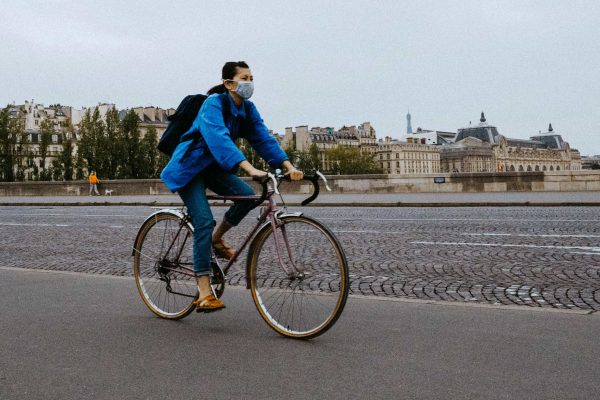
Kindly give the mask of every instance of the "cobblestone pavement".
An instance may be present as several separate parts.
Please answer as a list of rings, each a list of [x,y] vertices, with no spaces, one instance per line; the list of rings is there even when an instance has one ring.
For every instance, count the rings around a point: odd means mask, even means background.
[[[413,298],[442,301],[521,305],[570,309],[600,310],[600,207],[428,208],[393,208],[311,207],[305,212],[328,225],[339,238],[346,252],[351,271],[351,293],[368,295]],[[132,275],[131,247],[137,230],[147,215],[156,210],[147,206],[125,207],[0,207],[0,266],[75,271],[100,274]],[[228,276],[229,284],[244,283],[243,261],[238,261]],[[250,227],[255,219],[247,218],[229,239],[235,244]],[[215,217],[219,220],[226,208],[215,207]]]

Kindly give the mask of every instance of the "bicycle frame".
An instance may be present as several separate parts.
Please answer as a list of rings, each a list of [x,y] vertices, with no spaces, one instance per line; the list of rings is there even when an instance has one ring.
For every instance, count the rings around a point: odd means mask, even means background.
[[[292,256],[292,252],[285,229],[281,229],[282,236],[291,266],[291,271],[284,261],[281,249],[281,244],[277,234],[277,229],[279,217],[287,214],[282,214],[273,198],[275,194],[279,194],[277,187],[279,182],[274,175],[269,173],[268,177],[273,183],[273,187],[269,190],[265,179],[262,183],[264,192],[260,195],[239,196],[235,195],[207,195],[207,200],[228,201],[244,200],[256,202],[255,207],[259,206],[267,202],[267,206],[263,206],[256,224],[246,237],[243,243],[221,271],[226,275],[228,271],[255,236],[268,222],[272,226],[277,256],[282,269],[291,279],[303,276],[303,272],[297,268]],[[185,207],[181,210],[160,210],[148,217],[146,222],[160,213],[169,212],[182,220],[177,233],[170,244],[166,254],[168,254],[177,240],[186,223],[193,229],[191,218],[185,211]],[[169,262],[166,257],[160,261],[161,267],[170,270],[177,270],[178,273],[192,277],[196,276],[194,270],[176,263]],[[315,176],[309,180],[314,184],[315,190],[311,196],[302,202],[302,205],[306,205],[318,196],[319,188],[317,181],[320,177],[324,182],[327,190],[331,190],[327,185],[325,177],[317,171]],[[246,273],[247,287],[249,287],[249,277]],[[179,260],[180,254],[176,254],[175,260]],[[303,213],[291,213],[289,215],[300,215]],[[132,256],[137,250],[133,248]],[[187,241],[188,237],[183,240]]]
[[[250,196],[230,196],[210,195],[206,198],[210,200],[230,201],[237,200],[267,200],[267,204],[263,206],[257,222],[253,228],[246,236],[245,240],[225,266],[222,270],[225,276],[231,267],[237,260],[239,256],[253,239],[258,231],[263,227],[268,220],[272,227],[274,232],[276,232],[277,223],[280,212],[274,199],[273,200],[274,191],[269,191],[266,195],[266,199],[264,199],[265,196],[254,195]],[[295,271],[289,271],[283,260],[277,235],[274,235],[277,255],[282,268],[288,275],[292,276]],[[284,240],[288,254],[293,264],[291,249],[287,240],[287,237],[284,233]],[[302,213],[296,213],[297,216]]]

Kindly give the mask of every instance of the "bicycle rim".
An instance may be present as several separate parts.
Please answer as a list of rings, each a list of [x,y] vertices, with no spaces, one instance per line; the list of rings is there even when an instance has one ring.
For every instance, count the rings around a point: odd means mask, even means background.
[[[342,249],[335,237],[329,230],[316,221],[304,216],[289,216],[281,219],[275,235],[270,225],[263,229],[257,236],[249,262],[250,286],[254,302],[263,318],[272,329],[285,336],[297,338],[312,338],[324,333],[336,322],[344,307],[348,293],[348,272],[346,259]],[[279,247],[280,258],[276,249]]]
[[[194,310],[193,301],[198,297],[196,281],[194,277],[182,273],[180,267],[192,269],[193,259],[193,250],[192,231],[187,223],[182,225],[182,221],[178,216],[167,213],[157,214],[140,228],[140,234],[134,246],[134,274],[139,293],[147,307],[155,314],[160,317],[170,319],[179,319],[184,317]]]

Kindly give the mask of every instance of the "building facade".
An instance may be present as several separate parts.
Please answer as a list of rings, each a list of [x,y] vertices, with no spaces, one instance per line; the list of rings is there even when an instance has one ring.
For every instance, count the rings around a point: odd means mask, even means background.
[[[376,136],[376,132],[369,122],[365,122],[357,126],[344,126],[338,130],[331,127],[313,127],[309,129],[307,125],[299,126],[294,129],[290,127],[286,128],[281,144],[284,149],[289,149],[304,153],[309,153],[313,147],[317,149],[321,170],[326,171],[332,171],[332,161],[327,157],[327,151],[339,147],[354,148],[358,149],[363,153],[371,154],[374,158],[378,147]]]
[[[40,170],[50,168],[53,162],[59,158],[63,151],[63,143],[67,140],[71,141],[73,148],[73,156],[77,155],[78,143],[80,139],[79,127],[86,112],[94,113],[97,109],[101,119],[105,120],[106,114],[112,109],[116,108],[114,104],[102,103],[95,106],[78,109],[58,104],[45,106],[32,100],[19,105],[8,105],[9,118],[18,121],[23,129],[25,136],[17,138],[18,146],[22,146],[20,158],[16,162],[15,169],[24,171],[24,180],[31,180],[33,176],[32,172],[36,168]],[[155,127],[159,138],[168,126],[167,117],[175,112],[174,108],[164,109],[156,107],[138,107],[133,109],[139,120],[140,137],[144,137],[150,127]],[[41,153],[42,143],[41,127],[44,122],[49,123],[53,130],[43,158]],[[122,119],[128,110],[119,112],[119,117]]]
[[[557,134],[550,125],[547,132],[533,136],[528,140],[508,138],[500,134],[495,126],[488,124],[482,111],[480,124],[459,129],[454,142],[440,147],[440,156],[441,172],[511,172],[577,170],[581,170],[581,157],[578,151],[570,148],[569,144],[563,140],[561,135]]]
[[[378,143],[378,149],[376,155],[376,160],[383,171],[388,174],[412,175],[425,174],[440,173],[440,153],[438,148],[434,145],[425,144],[420,141],[410,139],[406,142],[395,140],[387,136],[384,140]]]

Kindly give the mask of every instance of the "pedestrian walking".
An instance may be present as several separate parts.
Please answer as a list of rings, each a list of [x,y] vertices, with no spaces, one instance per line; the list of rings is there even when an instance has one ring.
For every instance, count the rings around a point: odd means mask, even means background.
[[[94,191],[96,195],[100,195],[97,186],[100,182],[96,175],[95,171],[92,171],[89,176],[89,180],[90,188],[89,195],[92,196]]]

